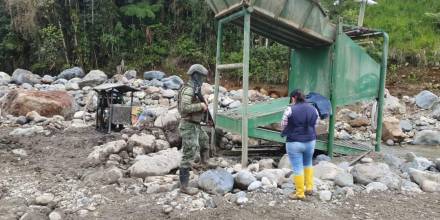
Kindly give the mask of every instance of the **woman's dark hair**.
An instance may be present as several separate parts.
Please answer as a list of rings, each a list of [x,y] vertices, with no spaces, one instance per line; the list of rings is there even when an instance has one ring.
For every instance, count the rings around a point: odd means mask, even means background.
[[[293,90],[290,94],[290,98],[294,97],[297,103],[300,103],[305,102],[305,96],[301,90],[300,89],[297,89]]]

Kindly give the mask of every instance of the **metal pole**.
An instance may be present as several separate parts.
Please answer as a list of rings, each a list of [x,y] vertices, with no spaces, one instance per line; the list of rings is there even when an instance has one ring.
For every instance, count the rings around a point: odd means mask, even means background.
[[[378,96],[377,115],[377,122],[376,137],[376,141],[375,150],[376,152],[380,151],[381,147],[382,129],[383,114],[384,98],[384,94],[386,78],[387,64],[388,51],[389,37],[387,33],[383,32],[383,39],[384,37],[383,43],[382,60],[380,72],[380,77],[379,92]]]
[[[218,24],[217,37],[216,58],[215,80],[214,92],[213,113],[213,119],[215,124],[218,110],[219,84],[220,86],[220,72],[218,68],[218,64],[219,66],[221,62],[221,55],[222,35],[222,24],[220,21]],[[215,154],[215,129],[214,126],[211,130],[211,154]]]
[[[339,60],[338,53],[339,53],[338,49],[339,41],[338,39],[340,34],[342,34],[342,20],[343,19],[339,18],[337,33],[335,44],[334,43],[332,54],[332,68],[331,75],[330,96],[332,110],[332,114],[330,115],[329,122],[329,130],[328,141],[327,152],[329,157],[333,158],[333,149],[334,143],[335,129],[336,107],[336,98],[337,98],[334,93],[335,93],[336,89],[336,75],[338,70],[337,65]]]
[[[243,82],[242,113],[242,167],[246,167],[248,160],[248,100],[249,78],[249,70],[250,48],[250,14],[247,10],[244,16],[244,31],[243,54]]]
[[[362,0],[360,8],[360,10],[358,18],[358,27],[362,27],[363,26],[363,22],[366,8],[367,2],[367,0]]]

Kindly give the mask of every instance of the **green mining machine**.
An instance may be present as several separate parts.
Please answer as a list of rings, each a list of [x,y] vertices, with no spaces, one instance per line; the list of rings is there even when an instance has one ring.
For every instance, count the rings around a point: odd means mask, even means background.
[[[388,36],[385,32],[358,27],[351,27],[343,25],[341,20],[337,25],[333,25],[317,1],[311,0],[206,0],[218,21],[214,103],[218,103],[220,79],[222,72],[231,69],[243,69],[243,93],[242,106],[237,109],[225,112],[218,112],[218,106],[214,105],[214,119],[218,128],[242,135],[242,163],[246,165],[248,158],[248,137],[283,143],[286,141],[280,136],[280,131],[266,128],[273,123],[277,123],[281,120],[282,114],[289,102],[289,98],[281,98],[258,104],[248,105],[249,74],[250,42],[250,35],[251,31],[278,42],[291,48],[290,64],[288,88],[289,92],[298,87],[306,92],[318,92],[331,100],[333,113],[329,120],[328,134],[318,138],[316,149],[326,151],[331,157],[334,153],[345,154],[356,154],[369,150],[369,146],[338,141],[334,140],[335,128],[335,113],[337,107],[351,104],[361,101],[374,99],[378,101],[377,110],[376,151],[380,150],[382,127],[382,116],[384,100],[384,92],[387,64]],[[226,23],[232,23],[242,27],[244,32],[243,47],[243,63],[223,64],[221,58],[223,29]],[[381,63],[377,63],[353,39],[383,37],[383,45]]]

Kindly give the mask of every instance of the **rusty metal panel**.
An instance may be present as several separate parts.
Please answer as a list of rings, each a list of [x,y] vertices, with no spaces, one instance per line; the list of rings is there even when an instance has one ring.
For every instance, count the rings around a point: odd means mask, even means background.
[[[380,65],[366,53],[367,52],[346,35],[342,33],[338,35],[335,51],[335,89],[334,94],[337,107],[338,106],[352,104],[359,101],[372,99],[378,97],[380,74]]]
[[[111,106],[112,110],[112,120],[111,120],[113,124],[122,124],[131,125],[131,119],[132,107],[130,106],[118,104],[114,104]]]
[[[290,92],[297,88],[302,89],[305,93],[312,92],[317,92],[329,98],[330,96],[331,70],[332,63],[331,59],[332,47],[328,46],[329,47],[296,49],[292,51],[291,60],[291,64],[289,78],[289,86],[288,88]]]

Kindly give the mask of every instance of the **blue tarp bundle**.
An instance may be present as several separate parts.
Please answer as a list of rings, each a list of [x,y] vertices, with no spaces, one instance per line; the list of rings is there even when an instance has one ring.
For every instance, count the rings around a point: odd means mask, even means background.
[[[318,93],[312,92],[310,92],[310,93],[306,95],[306,101],[314,106],[318,111],[320,119],[325,119],[332,115],[332,108],[330,100]]]

